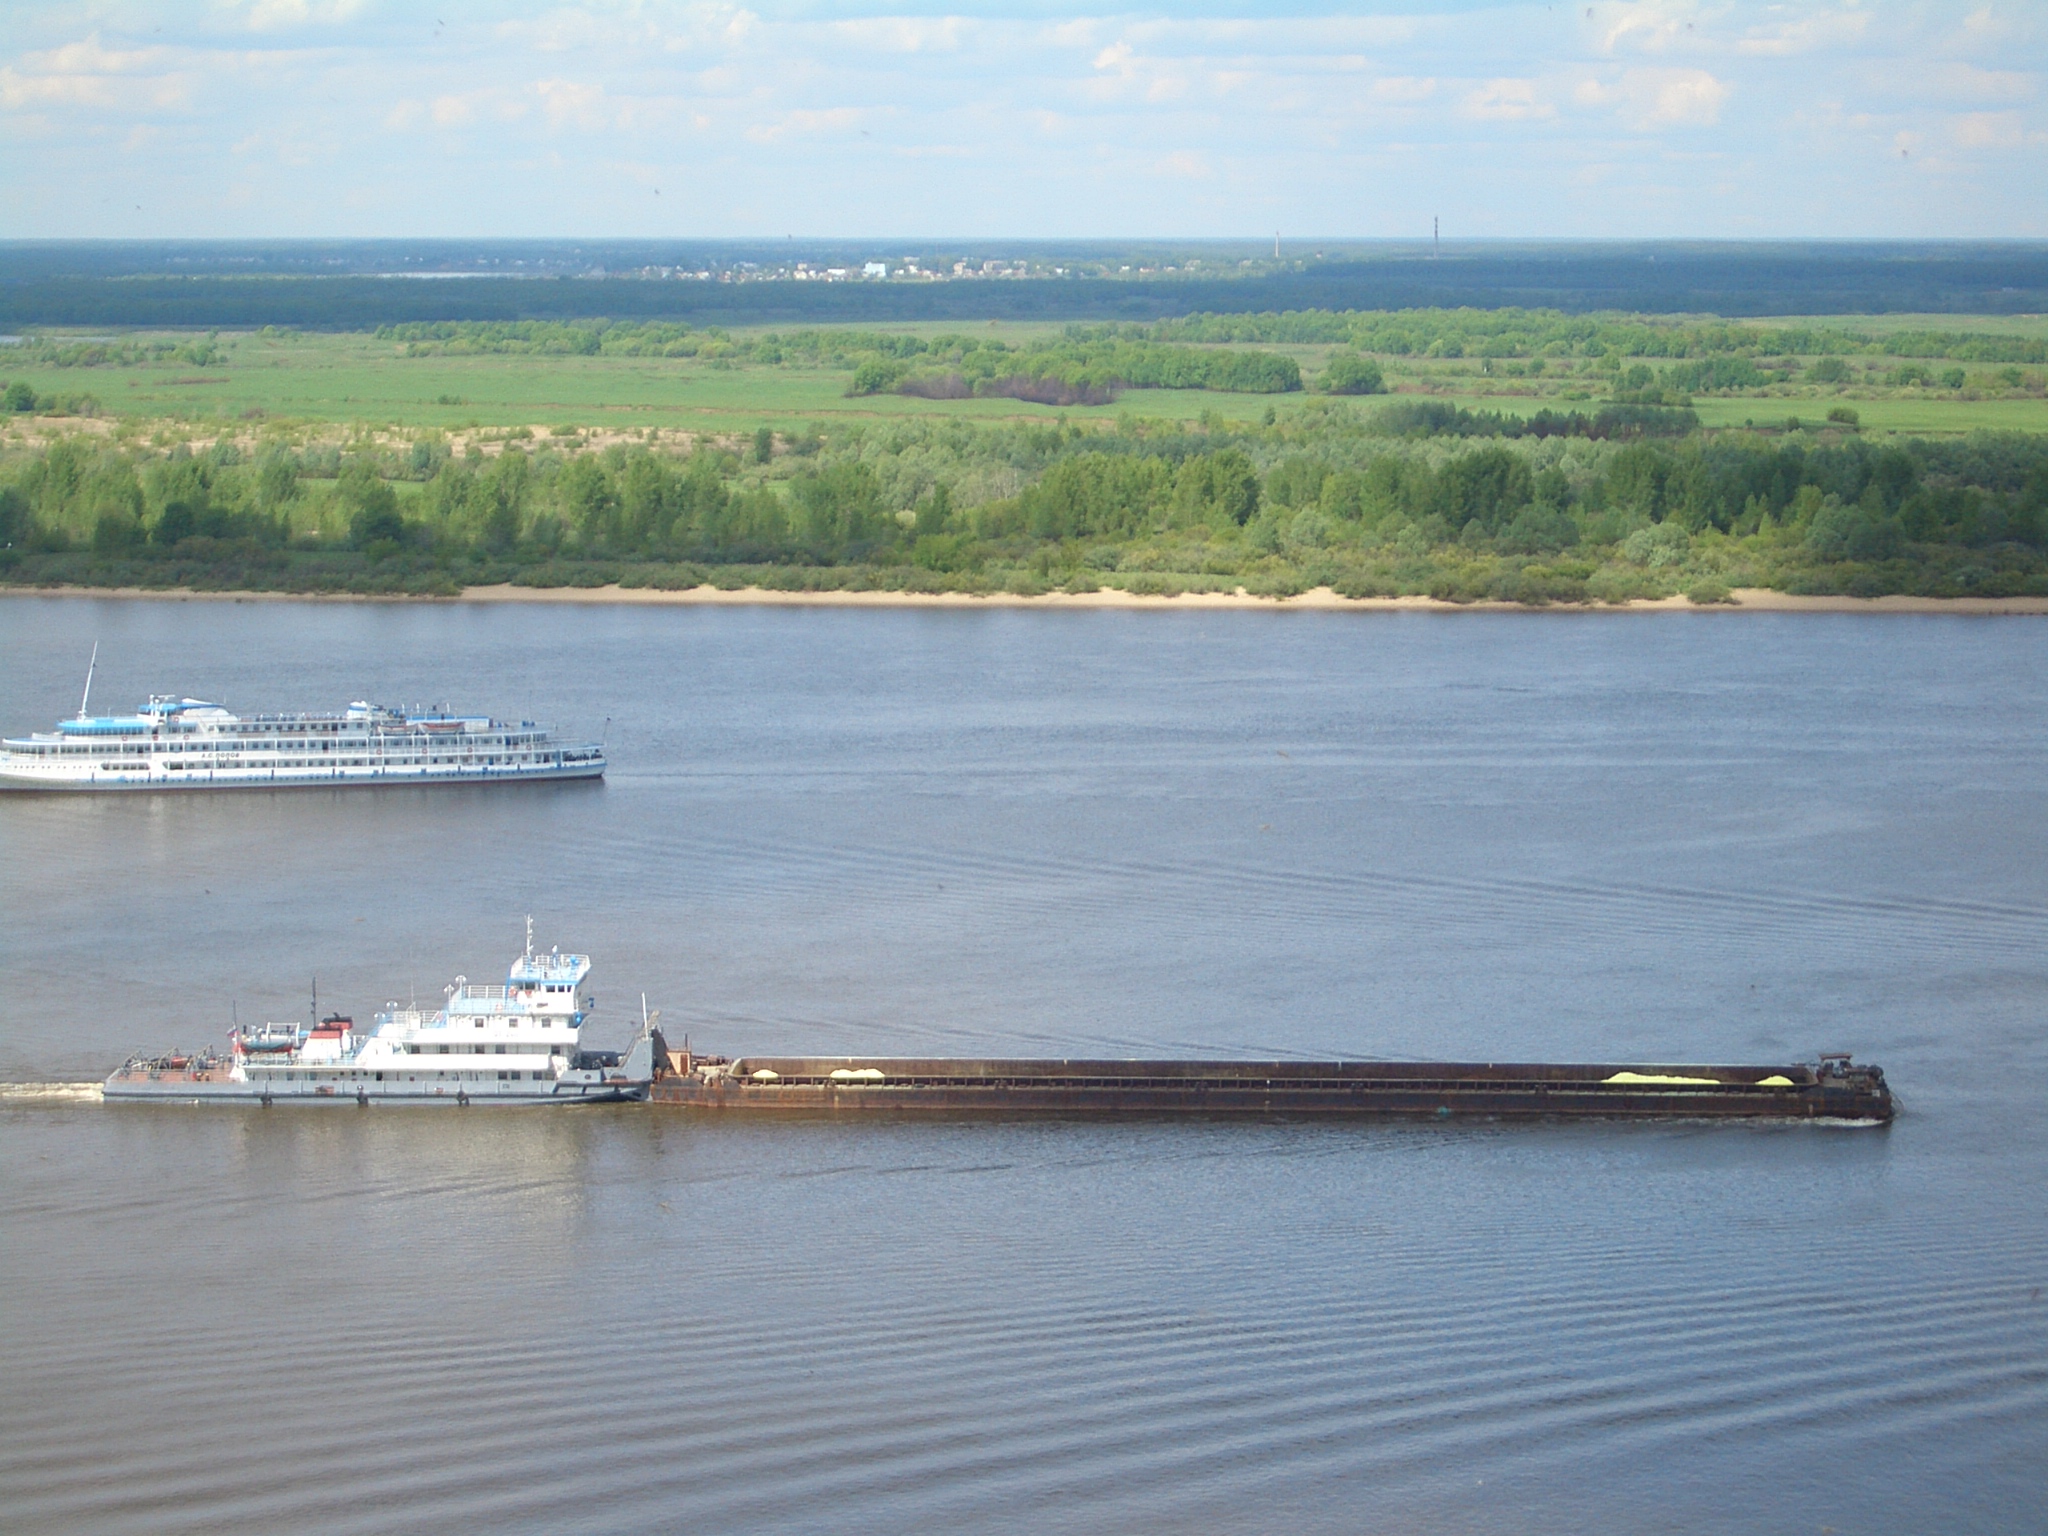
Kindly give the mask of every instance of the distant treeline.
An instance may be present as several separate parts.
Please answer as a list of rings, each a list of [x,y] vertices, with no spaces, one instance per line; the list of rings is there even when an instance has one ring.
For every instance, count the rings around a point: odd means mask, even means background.
[[[11,582],[443,592],[470,583],[872,585],[977,591],[1113,585],[1153,591],[1239,586],[1274,593],[1325,583],[1347,592],[1572,602],[1756,584],[1806,591],[2010,594],[2048,591],[2048,437],[2005,434],[1881,447],[1840,432],[1665,438],[1586,432],[1535,434],[1462,412],[1431,436],[1406,404],[1377,415],[1331,400],[1264,428],[1232,429],[1213,417],[1199,430],[1130,419],[1114,432],[924,420],[817,435],[703,442],[687,456],[516,440],[460,458],[431,433],[400,449],[217,446],[196,455],[76,438],[0,460],[0,578]]]
[[[847,393],[863,396],[892,390],[933,399],[998,395],[1056,404],[1103,403],[1124,388],[1182,388],[1268,393],[1299,390],[1303,379],[1295,361],[1275,354],[1167,344],[1114,328],[1070,326],[1060,341],[1018,344],[969,335],[934,336],[857,330],[814,330],[735,337],[721,328],[698,329],[671,323],[444,323],[385,326],[375,333],[417,356],[486,354],[658,356],[847,368],[855,372]]]
[[[2048,362],[2048,340],[2023,335],[1925,329],[1877,333],[1852,324],[1783,327],[1689,319],[1655,323],[1633,315],[1591,315],[1508,307],[1492,310],[1418,310],[1393,313],[1331,310],[1191,315],[1150,326],[1144,334],[1159,340],[1280,344],[1345,344],[1366,351],[1405,357],[1531,358],[1545,356],[1739,360],[1773,357],[1871,353],[1910,358],[1951,358],[1968,362],[2036,364]],[[1748,385],[1763,381],[1737,367],[1727,381]]]
[[[1390,436],[1417,437],[1575,437],[1622,440],[1683,437],[1699,429],[1699,418],[1693,410],[1635,403],[1605,405],[1590,413],[1540,409],[1528,417],[1494,411],[1475,411],[1438,401],[1410,399],[1391,403],[1371,417],[1371,430]]]
[[[720,282],[550,278],[415,282],[373,277],[49,276],[47,261],[22,264],[20,277],[0,277],[0,326],[253,328],[269,324],[355,331],[403,321],[616,318],[666,318],[736,324],[1015,320],[1151,320],[1201,313],[1534,307],[1577,313],[1608,311],[1671,314],[2037,313],[2048,309],[2048,246],[1959,244],[1946,246],[1618,246],[1459,250],[1438,260],[1411,255],[1306,264],[1301,270],[1239,279],[1042,279],[924,283]]]

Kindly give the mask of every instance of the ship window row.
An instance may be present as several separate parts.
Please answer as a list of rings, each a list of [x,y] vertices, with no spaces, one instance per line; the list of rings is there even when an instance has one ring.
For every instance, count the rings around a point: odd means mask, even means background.
[[[536,761],[545,758],[553,749],[533,750],[525,744],[473,741],[456,744],[434,744],[440,750],[424,753],[414,744],[379,748],[367,742],[242,742],[229,740],[202,742],[113,742],[97,741],[26,744],[16,749],[33,756],[52,755],[92,757],[113,753],[217,756],[232,753],[296,751],[329,753],[341,750],[375,753],[382,762],[420,762],[488,761],[492,763]]]
[[[465,1055],[512,1054],[524,1055],[542,1053],[557,1055],[565,1053],[565,1046],[559,1042],[536,1042],[531,1045],[515,1045],[479,1043],[471,1047],[407,1043],[403,1048],[407,1054]]]
[[[340,758],[272,759],[249,755],[228,753],[214,755],[197,761],[177,760],[164,765],[170,769],[216,767],[220,766],[277,769],[311,768],[320,769],[363,767],[398,768],[505,766],[542,766],[548,761],[540,757],[483,756],[462,758],[442,757],[422,758],[396,755],[371,758]],[[100,766],[109,769],[148,767],[146,761],[101,759]]]

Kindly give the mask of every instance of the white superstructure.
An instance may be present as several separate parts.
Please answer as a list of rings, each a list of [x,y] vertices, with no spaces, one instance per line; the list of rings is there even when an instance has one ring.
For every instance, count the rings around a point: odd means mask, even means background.
[[[652,1073],[655,1030],[644,1014],[639,1038],[623,1053],[584,1050],[579,1036],[593,1002],[581,989],[592,967],[588,956],[534,951],[529,919],[527,951],[511,965],[505,985],[473,985],[461,976],[446,989],[446,1006],[434,1012],[390,1005],[365,1033],[339,1014],[311,1024],[272,1024],[235,1030],[225,1050],[133,1058],[106,1080],[106,1098],[192,1101],[495,1104],[586,1102],[644,1098]]]
[[[51,732],[0,741],[0,789],[83,790],[352,786],[600,777],[607,765],[601,744],[556,742],[546,727],[432,710],[399,710],[357,701],[342,712],[239,716],[217,704],[195,699],[154,696],[133,714],[65,719]]]

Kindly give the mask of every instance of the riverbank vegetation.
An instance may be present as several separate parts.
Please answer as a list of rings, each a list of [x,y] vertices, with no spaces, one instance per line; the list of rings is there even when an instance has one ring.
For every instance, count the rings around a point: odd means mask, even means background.
[[[214,437],[73,432],[0,451],[0,582],[444,594],[468,585],[845,588],[980,592],[1245,590],[1278,596],[1325,584],[1353,597],[1418,593],[1454,600],[1607,602],[1679,592],[1709,602],[1742,585],[1813,594],[2048,595],[2048,435],[1984,432],[1942,439],[1867,437],[1852,419],[1706,433],[1679,406],[1618,403],[1549,421],[1420,401],[1317,396],[1248,422],[1213,413],[1193,422],[1126,414],[1105,421],[983,422],[926,418],[686,436],[555,431],[360,433],[329,443],[230,428]]]
[[[488,583],[946,590],[1303,591],[1593,603],[1684,592],[1704,602],[1740,585],[1813,593],[2011,596],[2048,593],[2048,322],[2023,317],[1909,316],[1785,320],[1434,309],[1194,315],[1142,324],[724,330],[665,321],[419,322],[364,333],[28,334],[0,351],[0,582],[437,593]]]

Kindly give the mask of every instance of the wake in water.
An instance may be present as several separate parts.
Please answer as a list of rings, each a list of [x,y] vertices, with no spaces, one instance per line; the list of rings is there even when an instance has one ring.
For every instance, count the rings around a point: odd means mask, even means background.
[[[45,1082],[41,1083],[0,1083],[0,1106],[28,1103],[99,1103],[102,1099],[102,1085],[97,1082]]]

